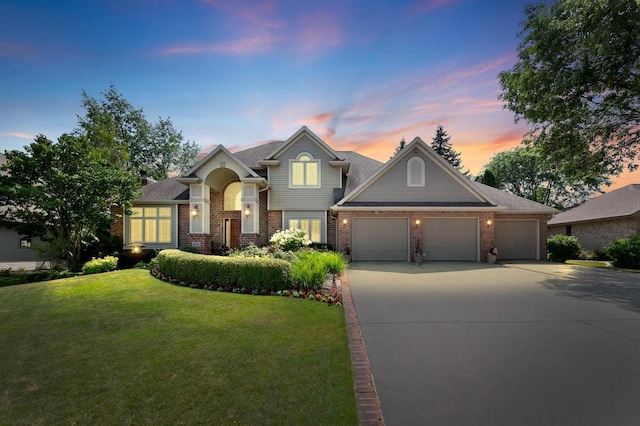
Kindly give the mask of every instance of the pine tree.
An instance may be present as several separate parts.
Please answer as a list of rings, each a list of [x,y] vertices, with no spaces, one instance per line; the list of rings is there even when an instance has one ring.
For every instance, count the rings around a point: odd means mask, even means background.
[[[391,158],[392,158],[396,155],[405,147],[406,143],[404,138],[404,136],[397,147],[396,147],[394,152]]]
[[[438,125],[436,132],[431,145],[432,149],[441,156],[455,168],[460,171],[462,171],[461,153],[454,150],[450,142],[449,143],[451,136],[447,134],[442,125]]]

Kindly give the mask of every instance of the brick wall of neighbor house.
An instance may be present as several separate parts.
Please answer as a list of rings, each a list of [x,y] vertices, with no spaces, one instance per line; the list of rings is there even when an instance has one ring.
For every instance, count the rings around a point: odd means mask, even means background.
[[[327,244],[335,250],[337,250],[336,239],[336,233],[337,219],[328,213],[327,214]]]
[[[386,212],[339,212],[337,219],[337,225],[339,229],[338,243],[336,249],[339,251],[344,251],[346,247],[352,248],[352,224],[353,218],[362,217],[376,218],[397,217],[408,217],[410,228],[410,245],[412,253],[418,244],[420,244],[420,249],[424,250],[422,235],[423,225],[425,217],[436,218],[478,218],[480,230],[480,239],[481,261],[486,261],[486,254],[492,246],[494,242],[494,226],[487,223],[490,219],[494,224],[497,216],[492,212],[462,212],[440,211],[419,212],[409,211],[404,212],[400,211]],[[418,219],[422,222],[418,225],[415,223]],[[346,224],[342,222],[346,218]]]
[[[538,220],[539,224],[539,234],[540,260],[547,260],[547,244],[546,242],[548,237],[547,220],[550,218],[546,215],[537,215],[533,214],[529,215],[518,215],[500,214],[496,214],[495,217],[496,220],[504,219],[521,220],[533,219]]]
[[[601,250],[615,240],[628,237],[632,235],[640,235],[640,218],[636,217],[594,222],[571,224],[571,234],[577,238],[582,246],[585,250],[597,251]],[[550,236],[558,234],[566,235],[567,228],[566,225],[557,225],[548,227]]]
[[[111,216],[117,219],[115,222],[111,224],[110,229],[110,234],[113,236],[118,236],[124,239],[124,230],[123,223],[124,219],[123,214],[123,210],[121,206],[111,206]]]

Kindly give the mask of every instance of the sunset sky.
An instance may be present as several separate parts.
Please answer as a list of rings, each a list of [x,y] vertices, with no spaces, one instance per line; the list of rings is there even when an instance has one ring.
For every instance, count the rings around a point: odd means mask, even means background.
[[[113,83],[120,93],[152,121],[169,116],[186,139],[196,141],[206,153],[219,143],[233,151],[274,139],[284,140],[305,124],[336,150],[352,150],[386,162],[401,138],[411,141],[417,135],[429,144],[439,123],[450,135],[454,148],[462,153],[463,165],[476,175],[495,153],[514,147],[529,128],[525,122],[514,124],[513,116],[497,99],[500,89],[496,74],[511,67],[516,59],[517,36],[526,0],[470,0],[358,1],[336,0],[311,1],[249,0],[4,0],[0,5],[0,150],[20,149],[41,132],[52,140],[76,128],[83,89],[96,98]],[[609,190],[631,182],[640,183],[640,173],[622,175]]]

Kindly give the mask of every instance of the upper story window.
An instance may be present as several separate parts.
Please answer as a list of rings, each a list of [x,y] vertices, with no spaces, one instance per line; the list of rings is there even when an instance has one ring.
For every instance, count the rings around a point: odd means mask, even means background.
[[[242,209],[241,202],[241,188],[242,186],[241,182],[233,182],[226,187],[224,191],[224,211],[238,211]]]
[[[302,188],[307,187],[316,188],[320,187],[320,160],[314,160],[310,154],[306,153],[303,153],[298,156],[296,160],[290,160],[290,187],[298,187]]]
[[[413,157],[408,160],[407,165],[407,187],[425,187],[425,164],[422,158],[418,157]]]

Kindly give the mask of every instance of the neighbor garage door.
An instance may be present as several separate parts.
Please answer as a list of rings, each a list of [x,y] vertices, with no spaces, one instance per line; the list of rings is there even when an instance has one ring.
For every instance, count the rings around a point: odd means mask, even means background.
[[[477,261],[479,252],[478,241],[478,220],[475,218],[426,218],[423,224],[423,248],[426,260],[444,260],[467,261]]]
[[[408,218],[353,218],[353,232],[352,236],[353,248],[352,252],[353,260],[362,261],[408,261],[409,239]]]
[[[496,220],[495,225],[495,244],[498,249],[500,259],[536,260],[539,259],[538,240],[538,221],[534,220]]]

